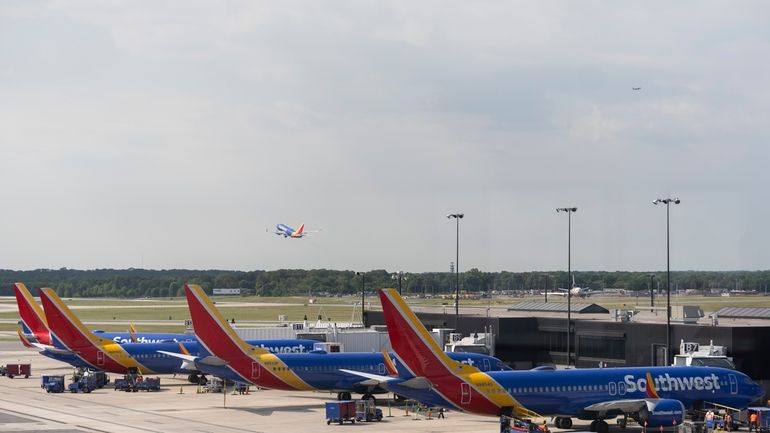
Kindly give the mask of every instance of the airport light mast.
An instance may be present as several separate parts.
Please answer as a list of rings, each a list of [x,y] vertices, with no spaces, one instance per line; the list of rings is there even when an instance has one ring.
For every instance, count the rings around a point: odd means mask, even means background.
[[[556,209],[557,212],[566,212],[568,216],[568,264],[567,305],[567,340],[566,344],[567,360],[567,365],[570,366],[571,362],[570,341],[571,337],[571,295],[572,291],[571,262],[571,214],[577,211],[577,207],[565,207]]]
[[[455,293],[455,328],[457,328],[457,323],[459,315],[459,220],[464,217],[464,213],[455,213],[453,214],[448,214],[446,217],[449,219],[454,218],[456,221],[456,251],[455,272],[456,276]]]
[[[391,278],[398,281],[398,292],[401,297],[402,294],[402,280],[408,279],[404,276],[404,271],[399,271],[396,273],[391,274]]]
[[[681,202],[679,198],[667,198],[663,199],[657,199],[653,200],[653,205],[666,204],[666,223],[667,267],[667,310],[666,333],[666,364],[671,365],[672,361],[670,340],[671,334],[671,325],[670,321],[671,315],[670,294],[671,290],[670,267],[670,236],[669,213],[670,203],[679,204]]]
[[[360,275],[362,279],[362,290],[361,311],[361,321],[363,326],[365,327],[364,315],[365,311],[365,273],[363,272],[356,272],[356,275]]]

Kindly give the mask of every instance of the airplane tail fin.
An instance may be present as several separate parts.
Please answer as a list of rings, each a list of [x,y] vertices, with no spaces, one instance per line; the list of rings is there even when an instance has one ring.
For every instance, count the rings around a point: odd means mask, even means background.
[[[40,288],[39,293],[48,321],[54,343],[58,339],[60,344],[61,343],[71,349],[76,349],[98,345],[102,343],[111,343],[111,341],[93,335],[85,326],[70,310],[56,294],[51,288]]]
[[[459,408],[470,412],[494,415],[505,413],[510,415],[540,418],[541,416],[527,409],[514,399],[512,395],[493,379],[475,367],[452,360],[441,349],[428,331],[411,310],[395,289],[380,289],[379,294],[390,339],[391,345],[399,358],[415,376],[429,380],[439,394]]]
[[[305,226],[305,224],[304,223],[299,226],[299,228],[291,235],[294,236],[300,236],[303,234]]]
[[[387,372],[390,377],[399,377],[399,373],[397,368],[387,351],[383,351],[383,359],[385,367]]]
[[[415,376],[421,376],[430,379],[459,373],[470,366],[454,361],[444,353],[424,326],[399,295],[395,289],[380,289],[379,294],[392,347],[398,356]]]
[[[28,348],[32,348],[33,346],[27,337],[25,337],[20,328],[18,330],[17,328],[17,333],[23,345]]]
[[[39,292],[50,328],[52,341],[57,348],[63,348],[77,353],[79,357],[96,368],[107,371],[119,373],[125,372],[132,368],[136,368],[141,373],[146,373],[151,370],[145,368],[132,357],[118,344],[113,341],[94,335],[68,308],[51,288],[40,288]]]
[[[137,332],[135,327],[133,323],[130,323],[128,331],[130,338],[131,343],[136,343],[138,340],[136,333]]]
[[[22,322],[32,333],[39,343],[47,345],[52,344],[46,317],[43,310],[32,296],[23,283],[18,282],[14,284],[14,290],[17,302],[18,309]]]
[[[227,321],[221,314],[199,285],[193,284],[186,284],[185,289],[186,295],[195,333],[199,340],[213,355],[225,359],[232,355],[245,353],[253,355],[270,354],[268,350],[252,346],[243,341],[235,332]]]

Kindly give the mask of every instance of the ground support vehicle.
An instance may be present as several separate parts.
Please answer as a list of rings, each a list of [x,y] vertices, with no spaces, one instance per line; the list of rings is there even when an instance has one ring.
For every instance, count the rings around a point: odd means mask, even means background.
[[[333,422],[339,423],[341,426],[346,420],[354,424],[356,420],[356,402],[351,400],[343,401],[326,402],[326,414],[327,426]]]
[[[69,385],[68,389],[71,393],[75,393],[80,392],[89,393],[97,388],[96,384],[97,382],[95,376],[82,376],[78,378],[78,380],[74,381]]]
[[[160,377],[150,378],[146,378],[140,377],[136,382],[136,389],[142,391],[160,391]]]
[[[381,421],[383,417],[382,410],[375,406],[374,400],[370,399],[364,400],[356,400],[356,420],[360,422],[363,421],[370,422],[375,420],[377,421]]]
[[[45,390],[48,393],[59,393],[64,392],[65,386],[65,379],[64,375],[43,375],[41,378],[41,388]]]
[[[748,407],[745,412],[747,421],[752,413],[756,413],[758,416],[758,420],[757,431],[762,432],[770,432],[770,407]],[[749,429],[752,430],[754,429],[749,424]]]
[[[28,379],[31,374],[31,364],[7,364],[5,367],[6,370],[5,373],[6,376],[11,379],[15,376],[23,376]]]

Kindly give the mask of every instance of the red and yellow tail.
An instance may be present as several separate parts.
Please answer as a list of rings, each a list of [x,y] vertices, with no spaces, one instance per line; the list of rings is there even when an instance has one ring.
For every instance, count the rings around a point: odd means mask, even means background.
[[[96,336],[76,317],[55,293],[51,288],[40,288],[39,293],[46,315],[54,343],[58,342],[70,351],[76,352],[82,360],[101,370],[117,373],[124,373],[131,367],[135,367],[145,374],[152,371],[141,365],[118,344],[110,340]]]
[[[14,284],[14,290],[17,302],[18,310],[22,321],[32,332],[39,343],[46,345],[52,345],[50,333],[45,315],[42,308],[38,304],[22,282],[18,282]]]
[[[186,295],[195,333],[199,341],[211,354],[228,362],[227,367],[247,381],[264,388],[288,390],[315,390],[300,378],[277,356],[264,349],[247,344],[235,332],[211,301],[200,286],[193,284],[187,284],[185,288]]]
[[[411,310],[395,289],[381,289],[379,294],[391,344],[398,357],[415,376],[426,378],[435,386],[433,390],[462,410],[473,413],[497,416],[504,412],[516,416],[540,417],[536,414],[528,410],[515,400],[503,387],[487,374],[472,366],[452,360],[440,348],[432,336]]]
[[[302,236],[304,229],[305,225],[303,222],[296,231],[292,233],[292,237],[298,237]]]
[[[136,333],[137,332],[135,327],[133,323],[130,323],[128,331],[130,338],[131,342],[136,343],[138,340]]]

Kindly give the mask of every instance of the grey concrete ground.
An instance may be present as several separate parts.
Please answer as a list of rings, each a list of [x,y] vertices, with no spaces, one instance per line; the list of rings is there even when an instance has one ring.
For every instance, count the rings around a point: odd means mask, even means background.
[[[336,398],[326,393],[290,392],[265,390],[253,392],[249,395],[226,395],[226,403],[222,394],[196,394],[197,387],[188,383],[182,378],[162,377],[163,390],[155,393],[127,393],[104,389],[88,394],[47,394],[40,387],[40,374],[70,374],[72,369],[65,365],[36,354],[34,350],[22,348],[18,342],[1,342],[0,347],[0,365],[18,362],[31,362],[33,377],[28,379],[0,377],[0,432],[35,432],[40,431],[61,433],[98,431],[107,432],[334,432],[345,430],[376,432],[499,432],[498,419],[453,412],[447,412],[445,420],[427,419],[414,420],[413,416],[404,416],[403,408],[391,408],[392,417],[377,423],[357,423],[353,425],[326,425],[323,402]],[[575,429],[586,430],[588,424],[576,420]],[[388,406],[380,404],[387,416]]]

